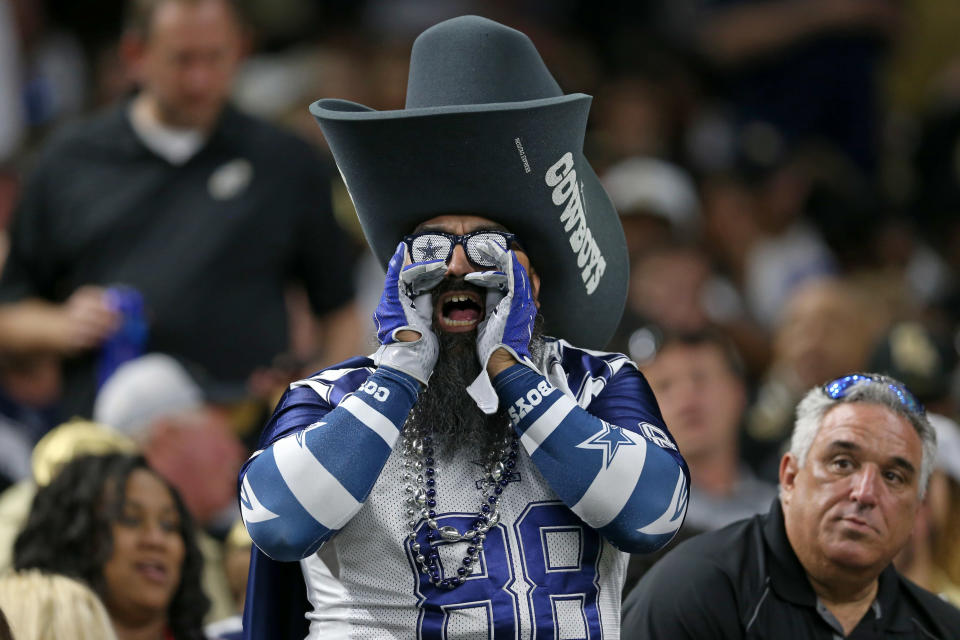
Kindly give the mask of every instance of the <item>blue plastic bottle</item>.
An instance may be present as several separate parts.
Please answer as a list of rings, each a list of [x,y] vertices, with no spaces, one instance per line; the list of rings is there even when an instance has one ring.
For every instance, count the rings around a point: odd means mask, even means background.
[[[120,365],[143,354],[146,347],[149,330],[145,316],[143,298],[138,290],[127,286],[114,286],[106,289],[107,304],[121,315],[121,323],[117,331],[104,341],[101,351],[98,369],[98,390]]]

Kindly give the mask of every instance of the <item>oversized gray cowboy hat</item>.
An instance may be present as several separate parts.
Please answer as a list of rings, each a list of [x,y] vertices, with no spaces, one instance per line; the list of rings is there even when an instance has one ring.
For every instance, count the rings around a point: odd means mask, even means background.
[[[376,257],[385,266],[403,237],[424,221],[442,214],[470,214],[490,218],[516,234],[542,281],[540,300],[547,333],[588,348],[603,348],[620,320],[626,297],[628,259],[623,231],[614,207],[581,151],[591,97],[580,93],[564,95],[528,37],[519,31],[478,16],[463,16],[436,24],[417,37],[412,50],[405,110],[377,111],[356,103],[334,99],[321,99],[309,107],[322,129],[356,207],[366,237]]]

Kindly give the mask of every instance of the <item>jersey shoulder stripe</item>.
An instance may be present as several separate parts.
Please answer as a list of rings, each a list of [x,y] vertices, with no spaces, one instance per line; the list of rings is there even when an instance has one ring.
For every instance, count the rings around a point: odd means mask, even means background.
[[[636,370],[636,366],[625,354],[593,350],[576,347],[562,339],[545,338],[545,349],[541,360],[542,368],[551,383],[560,388],[575,399],[582,408],[587,408],[602,391],[613,377],[625,368]]]
[[[367,357],[355,357],[319,371],[306,378],[292,383],[278,404],[261,435],[259,448],[263,449],[296,429],[315,422],[328,412],[340,404],[346,396],[356,391],[360,386],[375,370],[373,361]]]

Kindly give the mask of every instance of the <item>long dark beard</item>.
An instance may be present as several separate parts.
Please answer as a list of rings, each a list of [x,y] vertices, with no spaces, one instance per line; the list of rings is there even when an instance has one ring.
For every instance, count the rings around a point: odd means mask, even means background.
[[[510,436],[512,431],[505,407],[501,406],[495,414],[487,415],[481,411],[466,390],[482,371],[476,352],[477,332],[449,333],[434,327],[439,343],[439,356],[427,387],[414,407],[407,421],[406,429],[413,429],[424,435],[431,434],[439,454],[446,458],[455,456],[460,451],[472,452],[478,458],[485,457],[488,452],[499,449],[504,439]],[[539,362],[543,347],[543,317],[537,314],[529,350],[534,362]],[[435,292],[435,298],[445,290],[466,288],[463,283],[444,281]]]

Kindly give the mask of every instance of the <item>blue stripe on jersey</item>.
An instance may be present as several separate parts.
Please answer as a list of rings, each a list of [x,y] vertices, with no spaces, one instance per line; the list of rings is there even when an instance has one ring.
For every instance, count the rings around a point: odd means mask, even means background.
[[[378,474],[382,464],[392,449],[392,442],[388,445],[378,434],[351,414],[336,416],[336,423],[327,423],[302,434],[304,445],[316,458],[326,471],[330,473],[358,502],[362,502],[371,488],[369,481],[371,473]]]
[[[650,456],[643,475],[644,482],[638,483],[630,500],[630,504],[642,505],[642,509],[625,509],[608,525],[599,529],[600,533],[618,548],[630,548],[633,553],[650,553],[667,544],[681,526],[685,515],[688,495],[688,481],[684,469],[678,469],[667,455]],[[645,480],[654,477],[659,490],[648,495],[637,495],[651,490]]]
[[[524,367],[497,379],[497,389],[504,399],[513,401],[508,407],[508,413],[517,419],[514,424],[531,459],[548,481],[552,478],[551,487],[567,505],[576,505],[592,485],[604,467],[597,462],[606,462],[602,443],[591,446],[583,427],[592,435],[596,430],[594,423],[599,421],[582,410],[575,411],[576,404],[554,388],[543,384],[543,380],[529,369]],[[614,437],[612,446],[606,446],[606,458],[613,458],[621,450],[626,451],[626,444],[634,445],[632,441]],[[645,445],[639,448],[641,469]]]
[[[264,449],[275,441],[322,419],[331,407],[321,400],[315,391],[308,387],[301,387],[288,390],[283,396],[274,411],[261,436],[260,449]]]
[[[388,458],[402,426],[418,395],[419,383],[408,375],[384,367],[369,376],[351,396],[332,409],[313,386],[293,386],[282,399],[268,426],[273,433],[287,434],[272,442],[260,455],[248,461],[241,473],[242,513],[252,539],[268,556],[281,560],[297,560],[312,553],[359,511]]]
[[[558,340],[560,364],[566,373],[568,387],[578,400],[586,392],[588,387],[594,386],[602,388],[606,383],[621,367],[633,365],[624,354],[590,351],[575,347],[562,340]]]
[[[495,377],[494,386],[532,460],[557,495],[589,525],[600,530],[610,542],[627,551],[651,551],[666,543],[682,523],[686,503],[687,469],[662,421],[652,393],[635,395],[629,401],[626,394],[640,390],[646,383],[635,369],[626,368],[606,382],[606,387],[591,405],[589,414],[527,367],[516,365]],[[612,416],[617,423],[607,422]]]
[[[240,491],[241,512],[250,536],[264,552],[272,558],[282,561],[294,561],[313,553],[333,532],[316,522],[297,500],[284,481],[275,462],[272,449],[268,448],[255,458],[247,468]],[[256,507],[261,504],[265,512]]]
[[[583,439],[580,434],[574,431],[577,418],[568,418],[542,446],[530,458],[548,481],[555,479],[549,483],[560,499],[570,506],[577,504],[596,476],[598,468],[598,457],[596,452],[576,449],[577,444]]]
[[[298,428],[315,422],[318,418],[310,420],[308,416],[316,416],[318,411],[325,413],[338,405],[346,395],[354,392],[372,373],[373,361],[365,357],[355,357],[321,371],[315,373],[306,379],[328,388],[324,394],[320,395],[308,386],[294,383],[281,399],[260,435],[259,448],[263,449],[273,442]]]
[[[507,412],[514,427],[521,436],[528,429],[535,426],[543,426],[543,423],[537,424],[537,420],[552,407],[564,395],[544,378],[525,366],[517,364],[495,376],[493,383],[500,399],[506,403]],[[540,430],[540,434],[534,438],[540,443],[547,434]]]
[[[655,425],[663,431],[675,449],[676,444],[666,428],[658,404],[651,388],[643,376],[632,364],[624,366],[597,397],[589,404],[589,410],[592,415],[600,416],[606,421],[638,433],[643,431],[638,425],[643,422]]]

